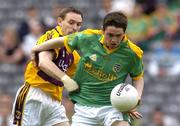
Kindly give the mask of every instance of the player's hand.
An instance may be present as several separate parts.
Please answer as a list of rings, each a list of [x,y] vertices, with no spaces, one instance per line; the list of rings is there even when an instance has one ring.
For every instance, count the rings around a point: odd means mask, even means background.
[[[141,99],[139,98],[137,105],[136,104],[135,108],[132,109],[129,113],[130,117],[134,119],[141,119],[143,116],[137,111],[137,107],[141,104]]]
[[[64,75],[61,79],[61,80],[64,84],[64,86],[67,90],[69,92],[75,91],[79,89],[79,87],[77,83],[72,79],[68,76],[66,75]]]
[[[141,119],[143,116],[135,109],[137,108],[134,109],[129,112],[129,116],[134,119]]]

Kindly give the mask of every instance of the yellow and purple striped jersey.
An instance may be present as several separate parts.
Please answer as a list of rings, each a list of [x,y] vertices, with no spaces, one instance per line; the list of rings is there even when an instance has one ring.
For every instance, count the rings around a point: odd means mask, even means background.
[[[62,98],[63,83],[49,76],[38,68],[33,66],[33,62],[29,62],[26,69],[25,74],[25,82],[29,84],[34,87],[37,87],[49,94],[55,99],[60,101]],[[76,51],[75,51],[71,54],[67,52],[65,47],[63,47],[59,49],[55,49],[56,57],[53,61],[58,67],[60,69],[65,72],[70,76],[73,76],[74,72],[75,74],[76,65],[78,62],[80,58],[80,57]],[[37,43],[38,44],[40,44],[47,40],[58,37],[63,36],[63,34],[60,27],[58,25],[57,27],[51,30],[46,32],[45,34],[41,36]]]

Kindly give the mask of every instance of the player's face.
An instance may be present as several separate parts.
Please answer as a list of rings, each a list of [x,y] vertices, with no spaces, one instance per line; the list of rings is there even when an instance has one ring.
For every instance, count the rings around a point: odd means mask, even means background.
[[[82,23],[82,19],[81,15],[71,12],[70,12],[68,13],[67,13],[64,19],[62,19],[60,18],[58,22],[58,23],[60,26],[64,35],[66,35],[74,33],[80,30],[81,25]]]
[[[108,26],[104,31],[105,40],[104,41],[105,46],[110,49],[113,49],[118,47],[124,36],[124,32],[122,28],[120,28],[113,26]]]

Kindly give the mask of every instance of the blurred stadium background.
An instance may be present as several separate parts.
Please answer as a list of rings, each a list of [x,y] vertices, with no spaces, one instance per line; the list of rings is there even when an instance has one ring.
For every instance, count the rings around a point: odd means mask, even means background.
[[[26,64],[29,59],[29,51],[34,45],[39,36],[49,29],[55,26],[58,13],[58,11],[67,6],[74,6],[80,9],[84,14],[84,22],[81,30],[88,28],[101,28],[101,21],[105,14],[114,10],[120,10],[127,14],[129,21],[127,32],[129,38],[143,49],[144,53],[144,63],[145,71],[144,75],[145,83],[145,87],[141,105],[139,109],[143,115],[143,119],[134,123],[134,126],[159,126],[152,123],[154,123],[161,120],[162,117],[166,124],[162,126],[180,126],[180,122],[178,122],[180,118],[180,0],[0,0],[0,126],[10,126],[7,122],[10,114],[13,101],[17,90],[23,83],[23,74]],[[72,104],[66,101],[63,102],[67,108],[71,108]],[[162,115],[154,112],[159,111],[158,107],[162,110]],[[67,95],[66,91],[64,94],[66,100]],[[70,116],[72,113],[68,111]]]

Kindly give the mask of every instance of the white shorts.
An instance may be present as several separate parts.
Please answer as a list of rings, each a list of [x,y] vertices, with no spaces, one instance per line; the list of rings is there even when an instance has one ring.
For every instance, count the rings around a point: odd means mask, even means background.
[[[94,107],[83,106],[78,104],[75,104],[74,108],[75,112],[73,116],[72,117],[72,125],[70,126],[110,126],[116,121],[125,121],[130,122],[130,119],[128,115],[124,115],[120,112],[112,107],[112,106]]]
[[[18,90],[17,94],[13,107],[12,116],[12,120],[15,125],[22,126],[51,126],[60,123],[69,121],[66,115],[65,109],[63,105],[58,101],[52,99],[49,94],[44,93],[41,89],[28,86],[29,85],[25,84]]]

